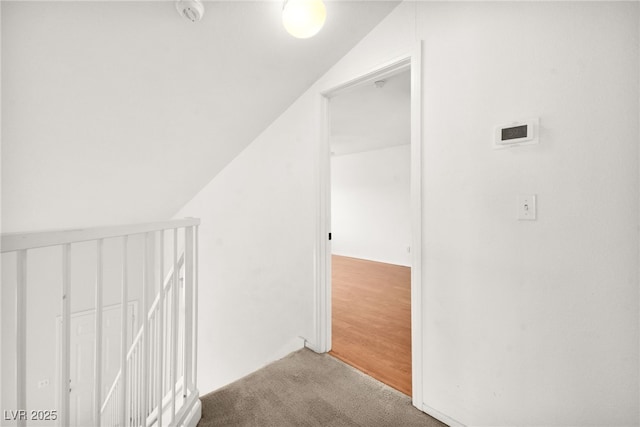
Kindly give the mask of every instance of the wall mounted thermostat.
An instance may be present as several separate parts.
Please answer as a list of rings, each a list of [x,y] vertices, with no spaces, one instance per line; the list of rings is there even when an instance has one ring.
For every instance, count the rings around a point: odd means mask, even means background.
[[[508,124],[497,126],[495,130],[494,140],[493,149],[499,149],[534,144],[538,144],[538,134],[539,118],[534,118],[523,121],[513,122]]]

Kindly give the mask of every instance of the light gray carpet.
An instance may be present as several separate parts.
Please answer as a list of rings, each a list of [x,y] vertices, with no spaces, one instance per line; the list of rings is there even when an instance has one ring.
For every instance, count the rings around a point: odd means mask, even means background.
[[[361,426],[366,427],[389,426],[414,426],[441,427],[446,425],[413,408],[409,397],[371,378],[327,354],[317,354],[307,349],[302,349],[268,366],[218,390],[201,397],[202,405],[202,417],[198,427],[225,426],[258,426],[262,427],[313,426]]]

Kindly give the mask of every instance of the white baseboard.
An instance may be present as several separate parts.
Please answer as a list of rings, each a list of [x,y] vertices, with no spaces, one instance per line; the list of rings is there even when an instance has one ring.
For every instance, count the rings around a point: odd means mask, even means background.
[[[196,427],[199,422],[201,418],[201,411],[202,413],[201,403],[199,399],[197,399],[190,412],[185,419],[183,426],[186,427]]]
[[[450,427],[467,427],[466,425],[450,417],[427,405],[423,403],[422,408],[423,412],[436,419],[444,423]]]
[[[313,344],[303,338],[303,346],[315,352],[316,353],[324,353],[320,351],[319,350],[314,344]]]

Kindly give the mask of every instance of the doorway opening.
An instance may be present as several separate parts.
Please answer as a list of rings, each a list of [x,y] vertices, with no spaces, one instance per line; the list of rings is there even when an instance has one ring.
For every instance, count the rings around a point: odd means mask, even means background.
[[[410,272],[411,220],[410,206],[411,80],[410,70],[406,70],[359,86],[348,92],[332,97],[329,102],[329,143],[331,151],[330,174],[332,240],[331,245],[332,343],[331,355],[407,395],[411,395],[411,276]]]
[[[384,81],[382,89],[394,77],[406,72],[410,77],[410,144],[404,148],[409,150],[410,201],[409,214],[410,252],[404,247],[405,255],[409,260],[406,266],[400,266],[408,270],[410,277],[410,347],[411,359],[410,368],[412,405],[424,412],[422,393],[423,372],[422,307],[422,260],[421,256],[422,240],[422,212],[421,189],[422,182],[421,89],[421,43],[419,42],[411,49],[385,63],[372,66],[364,72],[356,73],[352,70],[347,70],[333,79],[331,85],[322,90],[318,98],[320,117],[318,130],[320,137],[318,164],[318,204],[316,254],[315,320],[316,338],[315,342],[306,344],[317,352],[330,352],[333,346],[332,333],[332,245],[341,238],[332,227],[331,208],[331,138],[332,112],[330,106],[332,99],[358,90],[364,86],[376,86],[375,82]],[[393,261],[382,264],[398,265],[403,263]]]

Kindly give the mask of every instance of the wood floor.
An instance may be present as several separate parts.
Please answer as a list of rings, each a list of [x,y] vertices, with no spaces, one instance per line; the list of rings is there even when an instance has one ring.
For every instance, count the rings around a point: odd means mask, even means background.
[[[332,260],[332,350],[330,354],[386,384],[406,394],[411,396],[411,319],[410,268],[401,266],[333,255]]]

